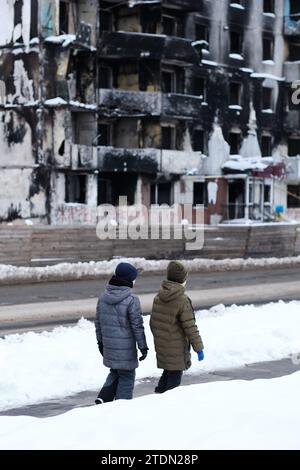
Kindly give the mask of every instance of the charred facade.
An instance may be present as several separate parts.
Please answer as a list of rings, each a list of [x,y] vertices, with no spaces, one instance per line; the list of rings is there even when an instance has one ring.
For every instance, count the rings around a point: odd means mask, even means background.
[[[104,203],[118,204],[119,196],[127,196],[129,204],[193,203],[206,205],[207,223],[213,215],[223,219],[252,217],[256,209],[264,221],[263,212],[278,205],[300,207],[299,172],[300,137],[298,106],[291,103],[292,85],[300,76],[300,5],[292,0],[163,0],[122,2],[115,0],[3,0],[0,34],[0,130],[1,134],[0,191],[0,220],[8,222],[18,218],[53,224],[95,224],[97,220],[97,205]],[[263,169],[257,162],[244,167],[236,157],[242,153],[245,157],[262,157]],[[256,138],[258,155],[243,153],[250,135]]]

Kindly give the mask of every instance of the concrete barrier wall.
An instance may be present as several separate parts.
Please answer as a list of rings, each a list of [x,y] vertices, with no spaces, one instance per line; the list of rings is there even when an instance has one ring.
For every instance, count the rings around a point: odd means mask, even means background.
[[[96,235],[95,227],[50,227],[46,226],[14,227],[0,226],[0,264],[7,264],[29,266],[37,266],[50,265],[62,262],[91,261],[107,260],[118,256],[133,257],[144,257],[149,259],[174,258],[194,258],[198,257],[215,259],[261,257],[280,257],[300,255],[300,225],[287,225],[280,224],[274,225],[237,227],[233,226],[206,227],[205,232],[204,246],[202,250],[186,251],[185,240],[118,240],[99,240]]]

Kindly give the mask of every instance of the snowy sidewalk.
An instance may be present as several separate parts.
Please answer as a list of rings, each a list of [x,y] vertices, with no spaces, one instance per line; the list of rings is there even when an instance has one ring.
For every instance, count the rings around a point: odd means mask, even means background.
[[[230,369],[219,370],[198,375],[190,375],[186,373],[183,378],[183,385],[188,385],[222,381],[237,380],[242,380],[269,379],[286,376],[300,371],[300,365],[294,365],[290,357],[281,360],[255,363],[246,365],[245,367]],[[43,418],[62,414],[76,408],[92,406],[99,390],[92,390],[82,392],[69,396],[57,399],[53,399],[40,403],[23,407],[10,409],[0,412],[0,416],[29,416]],[[147,378],[137,381],[134,394],[134,398],[142,396],[149,395],[154,393],[154,388],[157,383],[157,379],[151,378]],[[101,383],[98,384],[100,389]]]
[[[0,311],[1,326],[0,327],[0,335],[29,330],[48,329],[59,324],[74,324],[82,317],[93,319],[95,315],[95,311],[98,298],[86,299],[17,305],[1,306]],[[283,299],[300,299],[300,281],[266,283],[262,283],[255,285],[231,287],[226,287],[203,290],[190,290],[186,292],[192,300],[195,309],[200,309],[209,308],[218,304],[229,305],[235,304],[240,305],[256,302],[257,303],[264,303],[278,300],[278,298]],[[143,311],[145,313],[150,313],[155,293],[150,294],[139,294]]]

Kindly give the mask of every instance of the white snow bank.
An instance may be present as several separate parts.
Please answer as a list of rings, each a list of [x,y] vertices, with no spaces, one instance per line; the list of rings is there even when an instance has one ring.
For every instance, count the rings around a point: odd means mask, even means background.
[[[107,404],[80,409],[75,409],[65,414],[54,417],[43,419],[28,417],[0,417],[0,449],[153,449],[157,450],[184,449],[188,450],[199,449],[300,449],[299,423],[300,419],[299,394],[300,382],[300,372],[290,376],[269,380],[217,382],[178,388],[163,395],[150,395],[130,401],[122,400]],[[184,404],[184,414],[178,407],[179,403]]]
[[[19,335],[10,335],[0,341],[0,408],[5,409],[45,400],[45,399],[68,395],[85,390],[97,389],[103,383],[108,371],[103,365],[97,347],[93,323],[83,319],[74,327],[60,327],[51,332],[35,333],[31,332]],[[253,306],[231,307],[218,306],[210,310],[202,310],[197,313],[197,321],[205,346],[205,361],[198,363],[196,354],[192,353],[193,365],[188,374],[198,374],[219,369],[237,367],[248,363],[279,359],[300,351],[300,302],[295,301],[290,303],[279,302],[257,307]],[[144,319],[147,340],[150,351],[146,360],[141,363],[137,371],[137,378],[158,377],[162,372],[157,369],[152,336],[149,326],[149,316]]]
[[[0,283],[35,282],[57,280],[66,280],[90,278],[96,278],[100,276],[107,276],[113,274],[118,263],[122,261],[130,262],[138,268],[142,268],[146,272],[161,272],[166,270],[169,260],[148,260],[144,258],[117,258],[111,260],[70,263],[60,263],[52,266],[38,267],[20,267],[0,264]],[[273,258],[275,257],[264,258],[232,259],[218,260],[199,258],[188,260],[181,260],[190,272],[219,272],[243,270],[248,270],[260,268],[268,268],[300,266],[300,256],[293,257]]]

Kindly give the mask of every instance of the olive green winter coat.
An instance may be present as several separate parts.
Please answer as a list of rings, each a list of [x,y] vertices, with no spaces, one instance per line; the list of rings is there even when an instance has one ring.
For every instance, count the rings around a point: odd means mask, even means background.
[[[158,368],[169,370],[183,370],[188,369],[191,365],[190,345],[196,352],[203,350],[203,344],[196,323],[193,308],[190,299],[184,294],[184,288],[181,284],[170,281],[164,281],[159,291],[154,300],[150,322],[150,327],[153,334]]]

